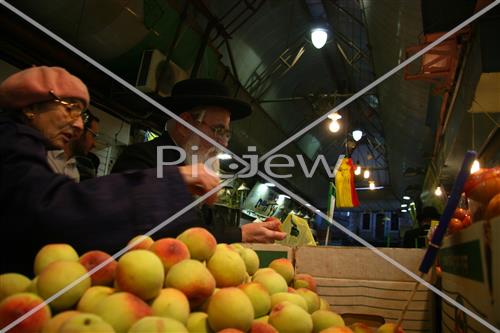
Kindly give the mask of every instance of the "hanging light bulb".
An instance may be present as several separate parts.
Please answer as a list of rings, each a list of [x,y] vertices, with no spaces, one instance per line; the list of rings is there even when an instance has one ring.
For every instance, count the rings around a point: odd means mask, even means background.
[[[479,171],[480,167],[480,162],[476,159],[475,159],[471,167],[470,172],[472,174],[478,171]]]
[[[361,130],[357,129],[358,130],[354,130],[352,133],[353,138],[355,141],[359,141],[362,137],[363,133]]]
[[[362,170],[360,165],[357,165],[357,166],[354,172],[355,175],[360,175]]]
[[[369,181],[369,189],[371,190],[375,190],[375,182],[373,181]]]
[[[440,186],[438,186],[435,190],[434,194],[437,196],[441,196],[442,195],[442,191]]]
[[[311,30],[311,41],[315,48],[320,49],[326,44],[328,37],[328,30],[324,28],[315,28]]]
[[[370,176],[370,171],[367,169],[366,169],[363,174],[364,179],[368,179]]]
[[[332,120],[332,121],[329,126],[329,130],[334,133],[338,132],[340,129],[340,122],[339,124],[338,120]]]

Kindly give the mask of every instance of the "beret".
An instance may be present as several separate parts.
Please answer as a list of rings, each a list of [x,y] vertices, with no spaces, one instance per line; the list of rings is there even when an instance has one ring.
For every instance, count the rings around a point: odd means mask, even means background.
[[[80,79],[66,71],[65,69],[58,67],[39,66],[20,71],[10,76],[0,84],[0,107],[8,109],[19,109],[34,104],[47,101],[52,100],[53,96],[49,93],[51,89],[58,98],[73,98],[81,100],[87,108],[90,100],[87,87]]]

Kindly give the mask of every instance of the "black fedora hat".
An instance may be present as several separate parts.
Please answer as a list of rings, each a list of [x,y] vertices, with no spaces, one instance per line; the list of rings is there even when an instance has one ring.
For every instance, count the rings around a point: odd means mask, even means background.
[[[249,116],[252,110],[250,104],[234,98],[230,95],[229,90],[223,82],[212,79],[187,79],[176,83],[172,89],[171,96],[160,99],[160,103],[172,111],[177,114],[187,111],[200,106],[217,106],[225,108],[229,110],[231,114],[231,120],[236,120]]]

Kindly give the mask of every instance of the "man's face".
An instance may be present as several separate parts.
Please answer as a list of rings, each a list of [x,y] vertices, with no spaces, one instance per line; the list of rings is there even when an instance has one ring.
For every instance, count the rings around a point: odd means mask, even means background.
[[[230,123],[230,113],[227,109],[220,107],[213,106],[205,108],[205,113],[201,121],[195,119],[195,123],[196,127],[225,147],[227,147],[230,137],[229,125]],[[200,137],[199,145],[200,153],[205,153],[213,147],[211,143]]]
[[[85,156],[94,148],[96,143],[95,140],[99,129],[99,125],[97,121],[92,120],[89,126],[79,138],[72,140],[69,144],[69,148],[67,152],[69,156],[79,155],[81,156]]]
[[[85,131],[85,135],[81,138],[83,139],[82,145],[83,151],[85,155],[87,154],[94,148],[96,143],[95,139],[99,130],[99,125],[97,121],[93,120],[90,125],[89,128]]]

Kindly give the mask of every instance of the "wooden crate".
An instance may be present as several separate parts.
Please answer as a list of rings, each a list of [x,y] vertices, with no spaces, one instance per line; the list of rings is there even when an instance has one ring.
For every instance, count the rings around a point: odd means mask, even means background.
[[[500,329],[500,231],[500,217],[488,222],[484,221],[475,223],[465,229],[450,236],[445,237],[439,257],[443,272],[442,289],[446,294],[493,325],[495,325]],[[442,329],[444,333],[467,331],[474,332],[489,332],[490,330],[455,307],[443,301],[442,312]],[[490,239],[489,246],[486,239]]]
[[[302,247],[295,250],[295,265],[297,273],[308,273],[315,277],[318,283],[318,294],[328,301],[333,310],[345,316],[360,315],[380,317],[384,322],[396,322],[415,284],[413,279],[368,249],[356,247]],[[403,325],[405,332],[433,332],[433,293],[423,286],[419,287],[407,313]],[[416,273],[425,251],[421,249],[380,248],[382,252]]]
[[[292,247],[276,244],[269,244],[247,243],[242,243],[243,246],[251,248],[256,251],[256,252],[259,257],[260,264],[260,268],[268,267],[269,264],[275,259],[282,258],[286,258],[290,260],[293,265],[294,255],[294,250]]]

